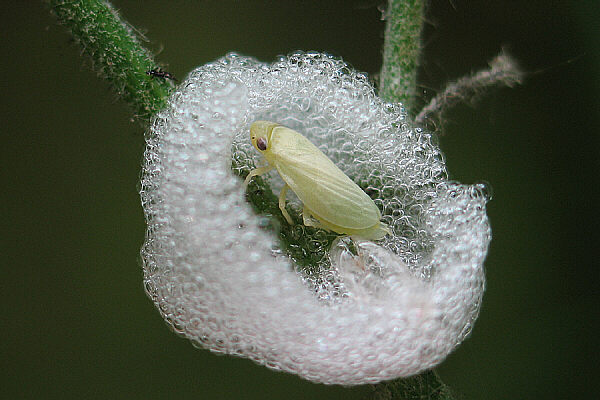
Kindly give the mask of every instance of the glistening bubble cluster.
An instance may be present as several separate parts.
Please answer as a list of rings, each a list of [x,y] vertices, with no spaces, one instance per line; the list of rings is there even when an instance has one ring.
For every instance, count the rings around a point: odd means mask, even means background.
[[[145,290],[173,330],[212,352],[247,357],[270,368],[286,371],[317,382],[348,385],[370,383],[415,374],[438,364],[465,338],[478,314],[484,287],[483,263],[491,237],[485,209],[487,188],[448,181],[444,158],[432,135],[412,125],[401,105],[389,105],[377,97],[366,76],[353,70],[340,60],[320,53],[296,53],[269,64],[233,54],[194,70],[171,97],[167,108],[158,115],[147,135],[140,195],[149,228],[142,251]],[[378,243],[336,238],[330,251],[327,233],[297,225],[291,228],[296,238],[309,238],[300,254],[323,254],[313,269],[299,268],[294,258],[281,249],[277,233],[265,228],[270,219],[256,214],[246,200],[241,177],[260,161],[249,140],[249,125],[256,120],[272,120],[304,134],[374,199],[393,234]],[[266,178],[276,194],[282,183],[275,172]]]

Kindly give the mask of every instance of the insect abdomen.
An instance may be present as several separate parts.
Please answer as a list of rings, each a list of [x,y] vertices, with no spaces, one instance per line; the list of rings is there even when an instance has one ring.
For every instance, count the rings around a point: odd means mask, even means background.
[[[338,227],[357,230],[370,228],[379,223],[380,213],[377,207],[369,196],[348,177],[324,154],[304,137],[291,129],[283,127],[277,127],[272,137],[275,166],[282,178],[316,217]]]

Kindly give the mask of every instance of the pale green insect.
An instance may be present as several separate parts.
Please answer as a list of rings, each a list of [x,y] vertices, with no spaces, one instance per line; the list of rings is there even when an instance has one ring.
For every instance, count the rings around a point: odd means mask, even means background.
[[[251,143],[265,158],[268,165],[254,169],[249,173],[244,182],[245,188],[254,176],[259,176],[275,168],[285,183],[279,197],[279,207],[287,222],[292,225],[292,220],[285,208],[287,190],[291,187],[303,204],[303,225],[321,228],[339,233],[375,240],[383,238],[389,231],[387,225],[380,221],[381,213],[371,198],[347,176],[324,154],[300,133],[276,123],[267,121],[255,121],[250,128]]]

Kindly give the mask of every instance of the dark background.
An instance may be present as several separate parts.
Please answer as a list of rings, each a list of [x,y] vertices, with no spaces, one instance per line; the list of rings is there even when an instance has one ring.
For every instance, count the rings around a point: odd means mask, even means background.
[[[87,398],[357,399],[369,392],[368,386],[350,389],[313,384],[291,375],[273,372],[244,359],[217,356],[193,348],[189,342],[171,333],[143,292],[139,251],[145,228],[137,190],[143,146],[143,128],[130,120],[129,110],[91,69],[69,37],[39,2],[5,2],[1,14],[2,135],[0,149],[1,198],[1,277],[0,398]],[[427,17],[421,78],[427,99],[446,81],[484,67],[505,45],[531,74],[521,88],[496,90],[475,107],[462,105],[449,112],[441,142],[452,178],[467,183],[485,180],[495,189],[488,208],[494,237],[486,264],[488,286],[481,314],[471,337],[437,369],[442,377],[463,399],[546,399],[589,398],[597,396],[598,333],[593,328],[597,320],[598,266],[591,234],[596,230],[596,197],[591,194],[598,184],[599,38],[597,1],[431,1]],[[384,27],[377,1],[113,1],[127,20],[147,34],[151,47],[170,72],[181,79],[193,68],[234,50],[267,61],[297,49],[326,51],[342,57],[357,69],[373,75],[380,69]]]

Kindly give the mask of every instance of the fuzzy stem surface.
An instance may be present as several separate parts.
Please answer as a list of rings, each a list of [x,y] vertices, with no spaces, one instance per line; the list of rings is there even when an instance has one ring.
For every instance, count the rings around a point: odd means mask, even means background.
[[[414,113],[414,105],[416,96],[417,68],[419,63],[424,4],[424,0],[389,0],[387,9],[385,13],[386,25],[384,40],[384,50],[380,84],[380,96],[386,101],[403,103],[408,111]],[[424,399],[453,400],[450,390],[435,372],[430,370],[416,376],[382,383],[373,386],[373,392],[368,398],[373,400],[402,399],[411,400]]]
[[[159,110],[165,106],[167,97],[174,84],[167,78],[149,75],[148,71],[157,70],[157,65],[150,52],[141,45],[140,35],[125,21],[120,16],[110,3],[105,1],[93,0],[66,1],[62,0],[48,0],[47,4],[60,23],[69,29],[74,39],[81,46],[82,52],[91,58],[94,70],[109,81],[116,93],[130,105],[135,116],[144,124]]]
[[[373,386],[373,393],[367,398],[370,400],[420,400],[424,399],[433,400],[455,400],[450,392],[449,388],[442,382],[436,372],[430,370],[413,377],[385,382]]]
[[[380,96],[390,102],[401,102],[409,111],[413,111],[416,88],[417,67],[419,63],[421,34],[424,8],[424,0],[390,0],[386,12],[385,10],[386,27],[384,40],[383,61],[380,84]]]

